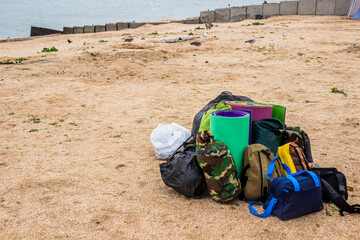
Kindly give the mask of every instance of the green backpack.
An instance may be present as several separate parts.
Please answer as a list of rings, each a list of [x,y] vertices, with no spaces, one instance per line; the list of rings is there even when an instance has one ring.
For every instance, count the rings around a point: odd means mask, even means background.
[[[202,131],[197,134],[196,142],[197,146],[196,155],[198,163],[203,170],[208,190],[208,191],[214,200],[220,202],[226,202],[232,200],[238,196],[241,191],[241,185],[237,175],[237,169],[236,171],[234,160],[227,146],[222,142],[214,139],[213,134],[209,131]]]
[[[266,176],[269,165],[272,160],[273,160],[274,156],[270,149],[260,144],[253,144],[246,147],[244,151],[244,165],[240,179],[242,187],[242,191],[241,198],[247,201],[260,201],[264,202],[267,199],[270,187],[270,180],[268,180]],[[271,175],[271,179],[278,177],[282,177],[280,164],[276,160],[273,174]]]

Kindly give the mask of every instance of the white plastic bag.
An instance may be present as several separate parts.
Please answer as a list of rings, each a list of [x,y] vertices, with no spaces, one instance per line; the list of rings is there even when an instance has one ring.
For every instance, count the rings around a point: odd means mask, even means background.
[[[183,142],[189,138],[191,134],[189,130],[175,123],[169,124],[159,124],[152,132],[150,137],[156,157],[159,159],[164,159],[168,158],[171,154],[179,148]]]

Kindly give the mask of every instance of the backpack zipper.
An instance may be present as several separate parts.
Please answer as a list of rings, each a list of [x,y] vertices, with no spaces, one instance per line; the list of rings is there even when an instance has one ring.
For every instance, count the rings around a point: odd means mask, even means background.
[[[259,161],[260,167],[261,182],[261,196],[263,196],[263,178],[262,167],[260,153],[258,150]]]

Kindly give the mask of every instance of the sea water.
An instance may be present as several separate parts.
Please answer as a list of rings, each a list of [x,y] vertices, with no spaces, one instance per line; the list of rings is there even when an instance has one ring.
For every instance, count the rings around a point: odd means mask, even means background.
[[[0,0],[0,39],[26,37],[30,36],[30,32],[31,26],[43,27],[62,31],[64,26],[68,27],[112,23],[124,21],[134,21],[138,22],[145,21],[151,21],[161,19],[183,19],[190,17],[199,16],[200,11],[204,11],[235,6],[243,6],[263,3],[263,0],[162,0],[71,0]],[[269,2],[280,2],[278,1],[266,1]]]

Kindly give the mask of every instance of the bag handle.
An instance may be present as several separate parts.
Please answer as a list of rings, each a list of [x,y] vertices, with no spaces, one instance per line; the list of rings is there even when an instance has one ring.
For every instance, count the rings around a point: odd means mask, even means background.
[[[285,176],[285,177],[291,181],[293,183],[295,192],[301,191],[300,190],[300,186],[298,182],[294,177],[289,174]]]
[[[272,211],[275,206],[277,202],[277,200],[276,198],[272,198],[268,206],[264,212],[260,214],[253,208],[253,205],[259,205],[263,206],[265,204],[253,201],[249,203],[249,209],[252,214],[256,216],[263,217],[261,218],[266,218],[270,216]]]
[[[266,176],[270,181],[272,181],[271,176],[274,170],[275,165],[275,161],[278,160],[281,164],[284,170],[289,174],[291,174],[291,170],[290,169],[286,164],[282,162],[281,158],[278,156],[277,156],[270,162]]]
[[[295,176],[307,174],[309,174],[312,178],[315,184],[315,187],[319,187],[320,186],[320,182],[318,177],[312,172],[304,170],[304,171],[299,172],[291,174],[291,175],[289,174],[285,176],[288,179],[292,182],[294,186],[294,190],[296,191],[300,191],[300,186],[298,182],[294,177]]]

